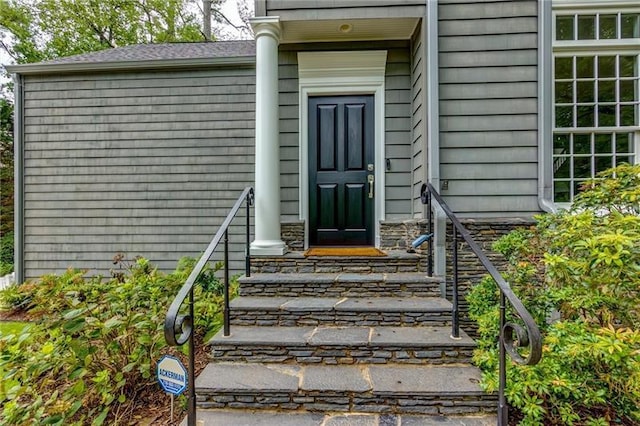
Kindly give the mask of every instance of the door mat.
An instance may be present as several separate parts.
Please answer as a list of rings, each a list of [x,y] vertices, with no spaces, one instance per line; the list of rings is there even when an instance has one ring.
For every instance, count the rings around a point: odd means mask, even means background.
[[[373,257],[378,257],[385,256],[387,254],[378,249],[373,247],[317,247],[315,248],[311,248],[304,252],[304,256],[350,256]]]

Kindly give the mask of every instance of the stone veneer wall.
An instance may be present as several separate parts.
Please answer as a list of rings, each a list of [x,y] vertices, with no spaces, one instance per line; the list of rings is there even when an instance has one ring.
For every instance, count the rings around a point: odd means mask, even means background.
[[[510,219],[490,219],[485,220],[473,219],[462,219],[461,221],[474,239],[501,273],[505,271],[506,259],[500,254],[493,251],[491,247],[494,242],[503,236],[518,228],[527,227],[534,225],[534,220]],[[459,235],[458,260],[458,278],[460,321],[461,327],[473,337],[477,335],[477,326],[468,318],[468,303],[466,299],[466,295],[471,287],[477,283],[488,274],[464,240]],[[453,277],[453,260],[452,225],[449,224],[447,230],[447,246],[446,250],[447,256],[447,298],[451,300]]]
[[[380,238],[381,236],[380,247],[383,250],[401,250],[406,251],[410,246],[411,242],[421,235],[427,233],[428,223],[426,219],[410,219],[408,220],[382,221],[380,224]],[[423,248],[426,248],[426,243]]]
[[[281,236],[282,240],[287,246],[290,251],[304,251],[304,221],[297,221],[293,222],[281,222]]]
[[[412,241],[421,235],[427,233],[427,220],[420,220],[411,219],[405,220],[384,221],[380,223],[380,232],[381,236],[380,247],[383,250],[397,250],[406,251],[409,247]],[[281,237],[290,251],[304,251],[304,221],[297,221],[293,222],[281,222]]]

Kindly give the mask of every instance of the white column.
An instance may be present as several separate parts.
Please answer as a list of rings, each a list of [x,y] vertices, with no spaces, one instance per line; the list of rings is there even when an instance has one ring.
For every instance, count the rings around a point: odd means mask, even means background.
[[[287,248],[281,238],[280,213],[280,180],[279,147],[278,50],[280,34],[279,17],[259,17],[251,20],[256,42],[256,107],[255,146],[255,239],[251,245],[251,255],[283,255]]]

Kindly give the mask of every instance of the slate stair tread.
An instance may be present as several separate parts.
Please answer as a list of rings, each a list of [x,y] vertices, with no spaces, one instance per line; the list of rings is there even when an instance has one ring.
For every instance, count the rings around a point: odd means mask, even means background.
[[[464,331],[460,329],[460,339],[451,339],[451,327],[433,326],[401,327],[375,326],[371,327],[353,326],[310,326],[306,327],[298,326],[294,327],[272,326],[232,326],[230,336],[224,337],[222,329],[208,343],[215,346],[233,346],[237,345],[250,346],[270,345],[277,346],[360,346],[425,348],[432,347],[475,347],[475,343]]]
[[[231,303],[231,313],[234,309],[250,311],[271,311],[275,310],[288,311],[339,311],[362,312],[422,312],[426,313],[433,312],[450,312],[452,304],[445,299],[436,297],[335,297],[331,298],[317,297],[273,297],[251,296],[241,296],[234,299]]]
[[[256,282],[277,284],[294,282],[295,283],[306,283],[310,284],[319,283],[332,283],[330,282],[343,283],[376,282],[403,283],[439,283],[445,280],[441,277],[429,277],[425,272],[405,273],[374,273],[360,274],[352,272],[341,272],[337,273],[254,273],[249,277],[243,276],[239,278],[240,285]]]
[[[408,414],[397,415],[393,414],[347,413],[329,413],[291,412],[222,410],[198,410],[197,419],[203,421],[205,426],[223,425],[244,426],[494,426],[497,422],[496,416],[487,415],[481,416],[453,416],[449,417]],[[181,425],[186,426],[186,419]]]
[[[355,366],[305,366],[293,365],[230,363],[215,363],[207,365],[195,382],[197,393],[203,395],[210,393],[249,393],[253,392],[263,394],[280,392],[295,393],[303,391],[322,391],[370,393],[374,395],[402,395],[425,396],[433,395],[480,396],[485,395],[479,384],[481,375],[479,369],[468,365],[440,366],[359,365]]]

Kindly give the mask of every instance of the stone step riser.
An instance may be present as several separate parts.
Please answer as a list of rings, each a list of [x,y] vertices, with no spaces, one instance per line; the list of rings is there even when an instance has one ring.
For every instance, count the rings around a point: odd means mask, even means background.
[[[300,391],[295,393],[285,392],[222,392],[210,393],[205,390],[196,389],[198,407],[204,409],[216,408],[257,410],[347,412],[378,413],[443,415],[454,415],[494,413],[496,405],[496,397],[481,394],[475,395],[422,395],[413,393],[404,395],[376,395],[370,392]]]
[[[315,283],[311,285],[307,283],[282,283],[277,285],[255,282],[257,283],[243,283],[240,288],[240,296],[247,296],[303,297],[376,297],[380,296],[391,297],[441,297],[439,283],[414,283],[400,284],[377,282],[351,283]]]
[[[251,346],[245,345],[223,346],[213,345],[213,358],[218,361],[229,362],[251,362],[266,363],[343,365],[364,363],[369,364],[384,364],[388,363],[403,364],[437,365],[457,363],[470,363],[473,355],[473,348],[455,347],[434,347],[415,349],[410,349],[405,347],[371,346],[340,347],[332,346],[286,346]]]
[[[430,325],[445,326],[450,324],[450,312],[404,312],[400,313],[390,312],[373,312],[325,311],[263,311],[232,309],[230,313],[231,325],[250,326],[313,326],[324,325],[347,326],[409,326]]]
[[[336,273],[340,272],[359,273],[393,273],[416,272],[427,272],[426,260],[417,256],[405,255],[399,258],[395,257],[348,258],[340,257],[328,257],[306,258],[300,255],[296,256],[292,254],[288,257],[280,258],[262,258],[254,257],[251,261],[251,273]]]

